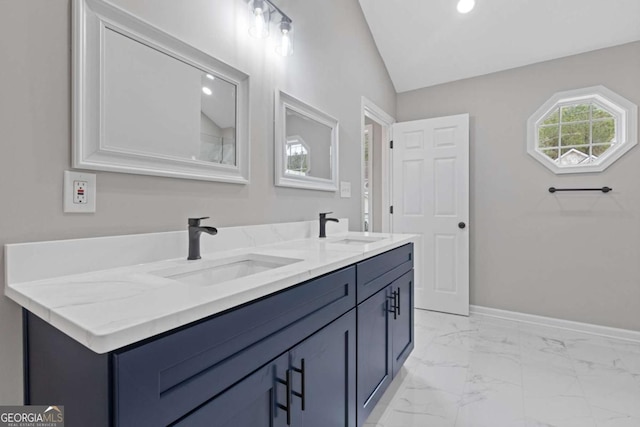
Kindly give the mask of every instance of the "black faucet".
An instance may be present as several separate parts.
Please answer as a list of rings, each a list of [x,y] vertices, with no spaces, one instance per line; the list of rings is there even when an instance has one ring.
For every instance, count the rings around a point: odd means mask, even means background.
[[[197,260],[201,258],[200,253],[200,236],[202,232],[207,233],[211,235],[217,235],[217,229],[213,227],[203,226],[200,225],[200,221],[210,217],[203,217],[201,218],[189,218],[188,221],[189,249],[188,260]]]
[[[325,213],[320,213],[319,216],[319,237],[322,238],[326,238],[326,222],[328,221],[339,222],[339,220],[335,218],[327,218],[326,215],[334,213],[332,212],[327,212]]]

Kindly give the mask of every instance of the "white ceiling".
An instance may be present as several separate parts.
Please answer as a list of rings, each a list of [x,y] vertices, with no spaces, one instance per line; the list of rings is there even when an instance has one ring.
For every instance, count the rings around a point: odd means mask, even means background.
[[[633,41],[640,40],[640,0],[476,0],[476,8],[464,16],[456,11],[457,0],[359,0],[361,6],[378,48],[397,91],[401,92],[480,75]]]

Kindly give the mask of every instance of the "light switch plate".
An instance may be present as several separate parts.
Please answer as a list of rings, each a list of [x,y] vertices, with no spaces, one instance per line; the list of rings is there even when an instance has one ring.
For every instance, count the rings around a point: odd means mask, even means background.
[[[63,201],[63,208],[65,213],[95,213],[96,209],[96,175],[84,172],[64,171]]]
[[[351,182],[341,181],[340,184],[340,197],[343,198],[350,198],[351,196]]]

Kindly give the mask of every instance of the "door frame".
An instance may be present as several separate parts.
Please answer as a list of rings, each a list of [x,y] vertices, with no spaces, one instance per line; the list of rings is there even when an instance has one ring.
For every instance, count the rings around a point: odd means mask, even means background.
[[[360,164],[360,208],[359,229],[363,232],[364,204],[364,149],[364,145],[365,117],[379,124],[382,128],[382,134],[383,144],[381,164],[382,164],[382,169],[381,173],[383,185],[382,192],[382,212],[373,212],[372,215],[380,215],[382,219],[382,232],[388,233],[392,232],[392,219],[389,210],[391,203],[391,191],[392,187],[391,166],[391,155],[390,142],[392,139],[392,126],[397,120],[387,113],[366,97],[362,96],[361,101]]]

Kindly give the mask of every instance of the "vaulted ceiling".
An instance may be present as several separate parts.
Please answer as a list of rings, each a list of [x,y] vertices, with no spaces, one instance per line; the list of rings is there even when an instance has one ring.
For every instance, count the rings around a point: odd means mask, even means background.
[[[462,15],[456,11],[457,0],[359,0],[362,9],[375,41],[397,91],[401,92],[485,74],[634,41],[640,40],[640,0],[476,0],[476,6],[470,13]]]

